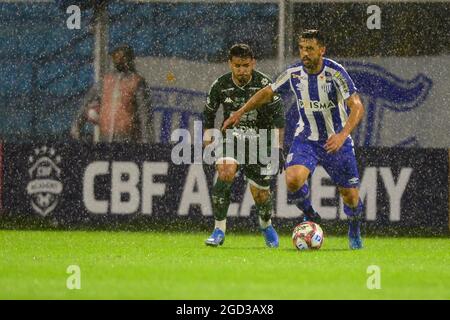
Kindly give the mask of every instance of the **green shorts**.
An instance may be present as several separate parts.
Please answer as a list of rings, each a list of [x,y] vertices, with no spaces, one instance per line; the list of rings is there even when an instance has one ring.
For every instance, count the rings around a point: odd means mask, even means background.
[[[233,146],[234,152],[229,152],[227,155],[227,143],[224,141],[222,145],[222,149],[216,154],[217,158],[216,164],[228,160],[236,162],[242,170],[248,182],[252,185],[260,189],[266,190],[270,189],[271,182],[276,178],[277,172],[273,172],[271,162],[267,163],[267,159],[258,159],[258,155],[260,155],[258,143],[251,147],[247,140],[245,144],[245,149],[243,149],[243,142],[239,145],[236,140]],[[270,146],[268,146],[265,155],[270,156]]]

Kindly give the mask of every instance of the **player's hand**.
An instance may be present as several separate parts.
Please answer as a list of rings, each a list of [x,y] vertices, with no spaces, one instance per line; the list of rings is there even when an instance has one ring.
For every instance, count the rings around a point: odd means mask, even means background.
[[[279,168],[278,173],[281,174],[283,172],[286,160],[283,148],[278,148],[279,156]]]
[[[339,134],[334,134],[328,138],[328,139],[325,145],[324,146],[327,153],[333,153],[337,152],[341,148],[345,141],[347,137],[343,134],[341,133],[337,133]]]
[[[203,149],[207,147],[207,146],[213,142],[212,138],[210,134],[209,128],[205,128],[203,135]]]
[[[228,119],[227,118],[224,122],[221,130],[224,131],[228,128],[232,126],[236,126],[240,121],[241,116],[242,116],[240,112],[239,111],[235,111]]]

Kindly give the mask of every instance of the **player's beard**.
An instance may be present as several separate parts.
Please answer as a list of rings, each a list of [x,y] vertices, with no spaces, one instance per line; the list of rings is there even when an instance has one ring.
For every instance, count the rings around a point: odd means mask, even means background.
[[[250,75],[240,75],[242,76],[237,76],[236,78],[239,84],[240,85],[242,86],[248,83],[250,79]]]
[[[309,68],[313,67],[313,61],[309,58],[305,59],[307,58],[303,59],[303,64],[308,68]]]
[[[310,70],[314,70],[318,67],[319,61],[319,59],[315,60],[309,58],[306,60],[302,60],[303,64],[306,68],[306,69]]]

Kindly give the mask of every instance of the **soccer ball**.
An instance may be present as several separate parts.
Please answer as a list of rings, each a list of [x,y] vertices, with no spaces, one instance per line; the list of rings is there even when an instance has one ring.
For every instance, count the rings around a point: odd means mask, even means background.
[[[323,242],[323,232],[320,226],[313,222],[308,222],[301,223],[295,227],[292,236],[293,243],[295,247],[299,250],[320,249]]]

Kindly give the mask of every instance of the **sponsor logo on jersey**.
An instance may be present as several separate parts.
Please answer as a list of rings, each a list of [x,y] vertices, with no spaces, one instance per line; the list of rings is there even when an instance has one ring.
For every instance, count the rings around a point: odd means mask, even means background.
[[[296,74],[292,73],[291,76],[293,78],[295,78],[301,80],[306,80],[306,76]]]
[[[335,73],[334,76],[340,88],[342,93],[344,94],[349,93],[350,90],[346,80],[342,73],[338,71],[338,72]]]
[[[328,110],[336,107],[334,103],[330,100],[325,102],[317,101],[307,101],[306,104],[303,100],[299,100],[299,105],[302,107],[300,108],[311,109],[314,111],[317,111]]]
[[[227,97],[224,102],[227,103],[233,103],[233,100],[229,97]]]

